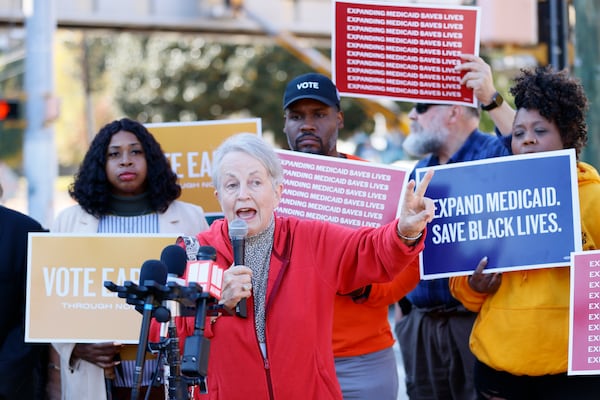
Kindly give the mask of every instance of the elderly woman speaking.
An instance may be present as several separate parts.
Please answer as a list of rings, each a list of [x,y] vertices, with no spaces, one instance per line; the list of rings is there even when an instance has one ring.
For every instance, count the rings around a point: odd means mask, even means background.
[[[238,134],[227,139],[214,153],[212,176],[216,195],[226,219],[214,221],[209,230],[196,235],[200,244],[213,246],[217,251],[217,263],[226,268],[221,301],[226,307],[233,308],[243,299],[247,302],[248,318],[233,316],[215,318],[204,333],[211,341],[207,382],[209,399],[266,399],[271,400],[342,399],[335,372],[332,348],[332,316],[335,293],[346,293],[371,283],[389,281],[404,268],[408,267],[423,248],[423,233],[434,212],[433,201],[423,196],[433,172],[426,174],[421,185],[415,191],[415,181],[409,182],[399,219],[378,228],[362,228],[356,230],[325,222],[277,216],[275,212],[283,190],[283,173],[279,158],[271,146],[254,134]],[[228,221],[242,219],[247,223],[248,231],[245,247],[245,265],[234,265],[233,249],[230,243]],[[191,328],[181,327],[185,336],[192,333]]]

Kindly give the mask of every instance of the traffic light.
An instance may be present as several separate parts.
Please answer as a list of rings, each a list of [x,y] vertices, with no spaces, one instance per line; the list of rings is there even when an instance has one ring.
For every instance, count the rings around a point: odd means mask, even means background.
[[[20,101],[12,99],[0,99],[0,121],[12,120],[16,120],[20,119]]]

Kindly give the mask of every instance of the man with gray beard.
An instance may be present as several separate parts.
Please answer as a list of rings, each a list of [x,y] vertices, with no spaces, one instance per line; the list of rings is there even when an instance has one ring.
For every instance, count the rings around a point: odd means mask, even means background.
[[[447,277],[433,280],[421,280],[417,287],[397,304],[395,331],[403,358],[408,396],[411,400],[468,400],[477,399],[473,383],[473,368],[475,359],[469,348],[469,338],[476,314],[467,310],[450,294]],[[480,120],[480,108],[451,104],[417,103],[408,115],[411,121],[411,131],[403,144],[404,151],[415,156],[425,157],[418,162],[410,175],[413,180],[417,168],[510,155],[510,146],[494,135],[481,132],[478,128]],[[467,71],[462,83],[473,89],[482,109],[489,112],[500,131],[509,133],[514,112],[503,100],[493,87],[490,67],[477,56],[465,55],[463,64],[457,68]]]

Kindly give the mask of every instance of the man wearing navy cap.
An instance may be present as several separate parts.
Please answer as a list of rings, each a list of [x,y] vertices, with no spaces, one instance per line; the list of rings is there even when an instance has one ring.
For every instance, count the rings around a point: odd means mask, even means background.
[[[338,130],[344,126],[344,117],[340,107],[340,98],[337,88],[330,79],[323,75],[315,73],[308,73],[295,78],[288,83],[284,96],[283,103],[285,123],[283,129],[288,139],[288,143],[291,150],[314,154],[357,159],[357,157],[342,154],[337,151]]]
[[[333,340],[332,345],[337,377],[345,400],[397,400],[399,386],[396,361],[393,349],[394,340],[388,320],[388,307],[413,289],[419,281],[418,258],[413,265],[407,267],[391,282],[383,284],[375,284],[347,293],[340,293],[336,296],[333,321]],[[319,155],[361,160],[355,156],[339,152],[336,147],[339,129],[344,127],[344,118],[340,106],[340,98],[337,88],[331,80],[322,74],[310,73],[293,78],[287,85],[283,100],[284,116],[284,130],[291,150]]]

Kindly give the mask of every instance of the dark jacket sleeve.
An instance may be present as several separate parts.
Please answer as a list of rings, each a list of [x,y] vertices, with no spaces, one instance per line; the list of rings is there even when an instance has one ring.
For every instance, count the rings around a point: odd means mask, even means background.
[[[27,264],[27,250],[28,232],[40,232],[44,230],[38,222],[25,215],[10,209],[0,206],[0,397],[15,398],[21,390],[31,391],[32,381],[40,362],[43,346],[24,342],[25,303]]]

